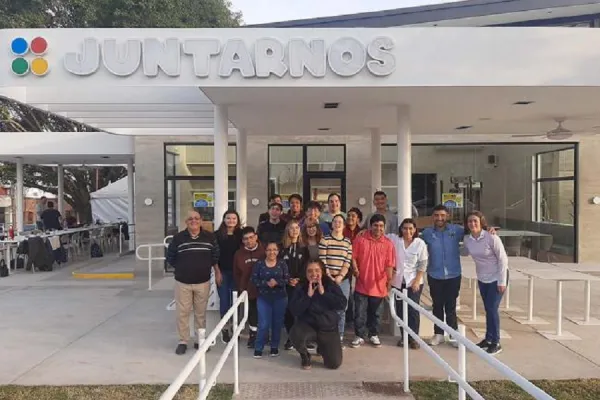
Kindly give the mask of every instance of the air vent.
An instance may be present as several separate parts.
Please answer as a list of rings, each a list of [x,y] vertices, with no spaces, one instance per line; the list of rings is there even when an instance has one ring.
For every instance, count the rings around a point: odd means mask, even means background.
[[[331,129],[329,128],[318,128],[319,131],[328,131]]]
[[[324,103],[324,108],[327,109],[337,109],[339,107],[339,103],[335,102],[327,102],[329,103]]]
[[[473,127],[471,126],[463,125],[465,126],[460,126],[455,128],[455,130],[467,130]]]
[[[518,101],[514,103],[513,104],[513,105],[517,105],[522,106],[529,105],[535,102],[533,101]]]

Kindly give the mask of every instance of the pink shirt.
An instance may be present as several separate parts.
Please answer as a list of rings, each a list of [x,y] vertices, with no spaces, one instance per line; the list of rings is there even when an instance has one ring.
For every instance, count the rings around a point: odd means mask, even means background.
[[[388,296],[388,276],[386,270],[389,268],[395,268],[396,264],[396,257],[394,245],[391,240],[384,236],[377,239],[373,238],[370,232],[365,232],[363,235],[356,238],[353,243],[353,259],[357,262],[359,273],[356,283],[356,291],[361,294],[373,297],[382,298]]]

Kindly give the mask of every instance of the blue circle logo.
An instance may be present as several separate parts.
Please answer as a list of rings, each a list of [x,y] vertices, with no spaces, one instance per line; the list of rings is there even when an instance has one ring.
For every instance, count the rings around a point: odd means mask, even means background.
[[[26,54],[29,50],[29,45],[27,41],[23,38],[16,38],[12,41],[11,46],[11,51],[12,51],[14,55],[18,55],[21,56]]]

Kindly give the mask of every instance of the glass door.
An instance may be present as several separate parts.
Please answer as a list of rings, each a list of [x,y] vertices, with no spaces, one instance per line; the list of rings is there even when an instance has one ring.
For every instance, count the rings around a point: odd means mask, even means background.
[[[328,196],[332,193],[337,193],[341,195],[342,199],[342,210],[345,210],[345,178],[343,175],[333,176],[309,176],[308,181],[308,193],[305,194],[305,198],[309,199],[309,201],[316,201],[320,203],[322,207],[322,211],[324,212],[328,211]]]

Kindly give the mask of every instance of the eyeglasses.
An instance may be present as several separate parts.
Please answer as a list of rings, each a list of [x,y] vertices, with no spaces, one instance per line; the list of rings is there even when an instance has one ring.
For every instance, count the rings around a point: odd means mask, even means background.
[[[187,219],[188,222],[195,221],[199,221],[202,219],[198,217],[191,217]]]

